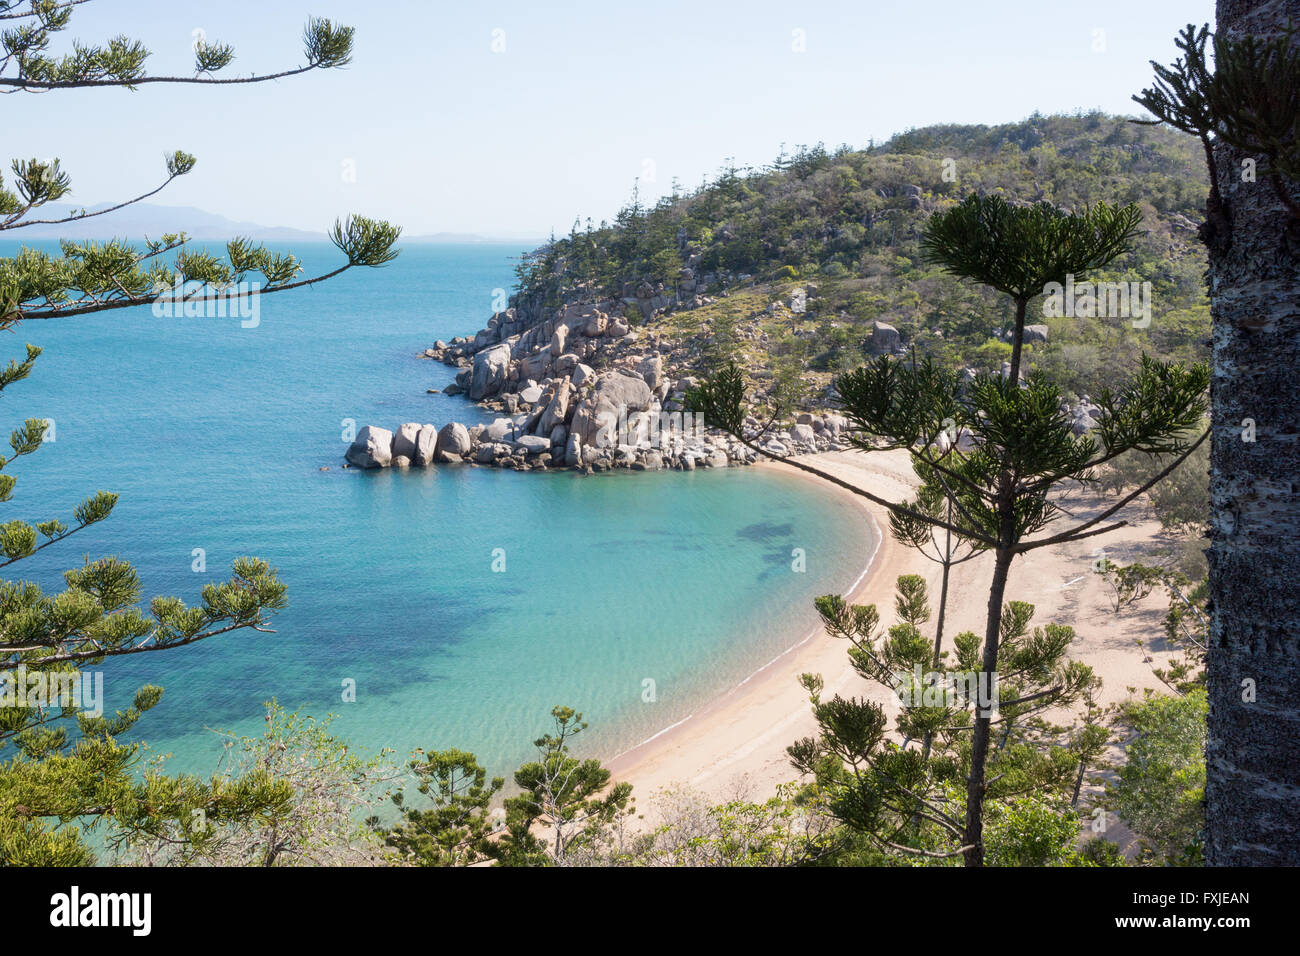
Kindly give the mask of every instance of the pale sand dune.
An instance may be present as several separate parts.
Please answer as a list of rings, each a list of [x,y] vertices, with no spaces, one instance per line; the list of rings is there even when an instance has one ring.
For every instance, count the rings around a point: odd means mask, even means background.
[[[756,799],[772,795],[779,784],[796,779],[784,750],[792,741],[816,733],[805,690],[796,682],[800,672],[820,673],[825,680],[825,695],[868,696],[889,706],[893,699],[880,687],[863,681],[849,666],[846,642],[819,631],[742,685],[674,728],[609,762],[617,779],[633,782],[640,812],[653,811],[651,798],[657,790],[679,783],[721,800],[740,796]],[[1157,549],[1160,527],[1141,500],[1119,514],[1130,525],[1074,544],[1043,548],[1013,563],[1007,598],[1035,604],[1035,623],[1057,622],[1075,627],[1078,637],[1071,655],[1092,666],[1104,681],[1103,702],[1117,701],[1129,697],[1129,688],[1160,687],[1135,640],[1139,635],[1156,644],[1164,636],[1160,626],[1165,606],[1161,590],[1117,616],[1108,603],[1106,584],[1092,569],[1099,547],[1119,563],[1129,563]],[[853,603],[876,603],[884,626],[893,623],[893,585],[900,574],[922,573],[931,586],[932,608],[937,607],[940,566],[894,541],[888,533],[887,510],[845,490],[839,492],[862,508],[864,527],[874,520],[880,544],[870,568],[850,598]],[[801,459],[888,500],[903,500],[915,483],[906,452],[826,453]],[[992,558],[987,554],[952,569],[944,646],[951,648],[950,636],[964,629],[983,633]],[[1100,510],[1092,493],[1078,492],[1064,503],[1078,518],[1059,520],[1046,534],[1055,534]],[[792,467],[769,461],[761,465],[820,481]],[[870,548],[864,537],[864,563]],[[791,644],[805,635],[791,635]]]

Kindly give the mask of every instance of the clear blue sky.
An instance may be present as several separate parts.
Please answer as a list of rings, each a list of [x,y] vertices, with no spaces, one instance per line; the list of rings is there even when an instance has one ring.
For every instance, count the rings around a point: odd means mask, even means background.
[[[180,147],[199,156],[197,169],[153,200],[170,205],[195,205],[234,219],[320,230],[338,214],[354,211],[398,221],[411,234],[453,230],[525,237],[567,231],[575,216],[612,217],[640,175],[643,198],[666,192],[674,176],[690,187],[730,156],[741,166],[768,163],[783,144],[865,144],[908,128],[941,122],[996,123],[1078,108],[1135,114],[1130,97],[1150,80],[1149,59],[1172,60],[1174,34],[1185,23],[1213,21],[1213,0],[1095,0],[1091,2],[828,0],[717,2],[498,2],[223,0],[219,3],[96,0],[79,8],[55,49],[124,32],[151,48],[151,73],[189,73],[193,30],[235,46],[237,60],[223,73],[272,71],[301,63],[300,30],[309,15],[326,16],[357,27],[356,57],[349,68],[245,87],[150,86],[137,91],[95,90],[3,97],[6,148],[18,156],[60,157],[73,177],[74,202],[88,204],[131,196],[157,184],[165,151]],[[504,31],[505,51],[493,52],[494,30]],[[355,183],[342,175],[346,161],[354,163]]]

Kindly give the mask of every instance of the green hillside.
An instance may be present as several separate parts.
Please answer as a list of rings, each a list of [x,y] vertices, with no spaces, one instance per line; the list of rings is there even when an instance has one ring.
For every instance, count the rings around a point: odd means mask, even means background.
[[[834,373],[861,364],[874,321],[897,327],[905,343],[967,368],[997,368],[1010,350],[996,335],[1010,323],[1007,303],[924,262],[919,252],[920,231],[930,214],[974,190],[1074,209],[1101,200],[1139,205],[1145,232],[1134,250],[1099,280],[1152,283],[1152,321],[1146,329],[1118,319],[1047,318],[1032,304],[1030,322],[1049,326],[1048,342],[1033,346],[1029,364],[1047,368],[1070,393],[1091,393],[1144,351],[1185,359],[1204,357],[1210,317],[1202,279],[1206,257],[1196,235],[1207,186],[1198,143],[1180,133],[1097,113],[1068,116],[1038,116],[999,126],[938,126],[906,132],[868,149],[801,147],[761,169],[724,168],[700,187],[644,207],[634,196],[612,223],[575,223],[573,231],[526,258],[519,268],[520,298],[555,305],[587,297],[608,297],[635,322],[682,343],[682,357],[702,368],[725,356],[736,356],[760,378],[776,375],[824,385]],[[808,292],[804,312],[788,307],[794,289]]]

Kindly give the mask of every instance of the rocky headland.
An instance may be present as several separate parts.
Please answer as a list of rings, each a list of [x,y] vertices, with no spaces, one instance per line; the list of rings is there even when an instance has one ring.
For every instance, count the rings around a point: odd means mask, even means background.
[[[416,467],[459,462],[521,470],[571,468],[586,471],[692,469],[750,464],[759,456],[755,450],[694,416],[686,405],[686,392],[696,384],[708,343],[704,336],[672,335],[654,318],[711,305],[712,297],[695,294],[693,271],[687,268],[672,291],[645,283],[621,299],[585,299],[549,309],[518,294],[475,335],[437,342],[418,355],[460,369],[444,394],[461,396],[501,415],[488,425],[402,423],[394,430],[371,424],[361,429],[346,454],[348,465],[361,468]],[[760,447],[777,458],[848,449],[847,419],[825,408],[808,407],[786,423],[762,432]],[[875,320],[863,345],[869,355],[905,355],[909,346],[894,326]],[[817,291],[814,287],[797,287],[766,308],[800,314],[810,309]],[[1091,429],[1099,409],[1085,396],[1065,408],[1077,434]],[[1046,342],[1047,326],[1027,326],[1026,342]],[[758,434],[764,425],[748,418],[749,434]],[[651,320],[636,328],[626,313]],[[963,368],[963,382],[971,381],[976,371]],[[826,405],[833,403],[833,390],[822,396]]]
[[[1201,192],[1186,185],[1201,163],[1196,142],[1180,135],[1093,113],[1077,117],[1040,117],[996,127],[943,126],[914,131],[867,150],[804,148],[761,170],[726,170],[700,188],[647,206],[635,198],[611,223],[589,224],[522,257],[517,292],[476,334],[433,344],[419,355],[458,368],[448,391],[498,415],[489,425],[378,422],[362,429],[346,455],[351,467],[416,467],[456,461],[511,468],[647,469],[717,467],[754,461],[754,449],[689,417],[684,396],[696,379],[732,360],[745,372],[750,400],[765,424],[773,406],[793,409],[756,440],[762,450],[782,457],[845,448],[849,437],[836,409],[833,381],[840,372],[880,355],[933,355],[969,383],[977,373],[1009,373],[1012,319],[995,298],[928,261],[919,242],[931,214],[970,190],[1001,191],[1015,203],[1048,202],[1068,211],[1124,191],[1159,198],[1125,268],[1136,275],[1161,275],[1161,320],[1150,327],[1090,310],[1067,316],[1036,305],[1024,330],[1025,370],[1041,369],[1063,384],[1063,411],[1078,434],[1093,428],[1107,384],[1146,351],[1166,360],[1201,360],[1210,320],[1201,281],[1205,252],[1194,237]],[[959,183],[943,174],[954,156],[970,174]]]
[[[686,392],[699,381],[690,371],[699,366],[701,344],[634,327],[625,312],[650,318],[669,310],[708,302],[698,295],[683,302],[681,296],[694,291],[688,268],[672,293],[644,284],[623,299],[585,300],[549,308],[517,295],[475,335],[437,342],[419,356],[460,368],[445,394],[462,394],[482,407],[502,413],[486,425],[402,423],[394,431],[372,424],[360,429],[346,455],[349,465],[362,468],[413,467],[462,462],[520,470],[570,468],[593,472],[624,468],[634,470],[689,469],[749,464],[758,456],[754,450],[696,417],[685,407]],[[841,415],[807,411],[787,427],[765,434],[763,448],[781,456],[844,450],[847,423]]]

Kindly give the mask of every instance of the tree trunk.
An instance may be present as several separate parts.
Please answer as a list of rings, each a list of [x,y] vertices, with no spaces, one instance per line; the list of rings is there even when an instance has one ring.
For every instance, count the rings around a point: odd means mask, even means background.
[[[982,866],[984,862],[984,850],[982,836],[982,820],[987,758],[991,733],[991,716],[980,711],[977,704],[976,719],[974,723],[963,844],[968,847],[964,854],[965,866]],[[990,587],[981,678],[989,682],[985,686],[993,687],[991,675],[996,673],[1002,606],[1013,553],[1008,545],[997,549],[993,578]]]
[[[1026,319],[1028,300],[1017,299],[1016,303],[1015,320],[1015,328],[1013,336],[1013,351],[1010,363],[1010,369],[1008,380],[1015,383],[1019,382],[1024,330]]]
[[[941,660],[941,652],[952,559],[952,551],[951,530],[945,529],[944,555],[939,605],[937,615],[933,662],[932,666],[934,670],[938,671]],[[951,499],[948,499],[946,520],[951,526],[953,509]]]
[[[932,669],[937,672],[941,663],[941,653],[952,556],[951,531],[944,529],[945,541],[942,566],[942,576],[939,605],[938,609],[932,663]],[[923,738],[922,759],[928,759],[931,752],[934,736],[934,732],[926,732]],[[950,498],[947,505],[947,523],[952,524],[952,503]]]
[[[1243,181],[1242,154],[1218,144],[1214,172],[1226,209],[1227,236],[1208,234],[1213,330],[1210,568],[1211,630],[1208,651],[1209,718],[1206,758],[1206,858],[1211,865],[1300,865],[1300,548],[1300,250],[1300,224],[1288,216],[1267,178],[1267,159],[1258,156],[1255,182]],[[1226,37],[1275,34],[1300,17],[1300,0],[1217,0],[1217,32]]]

